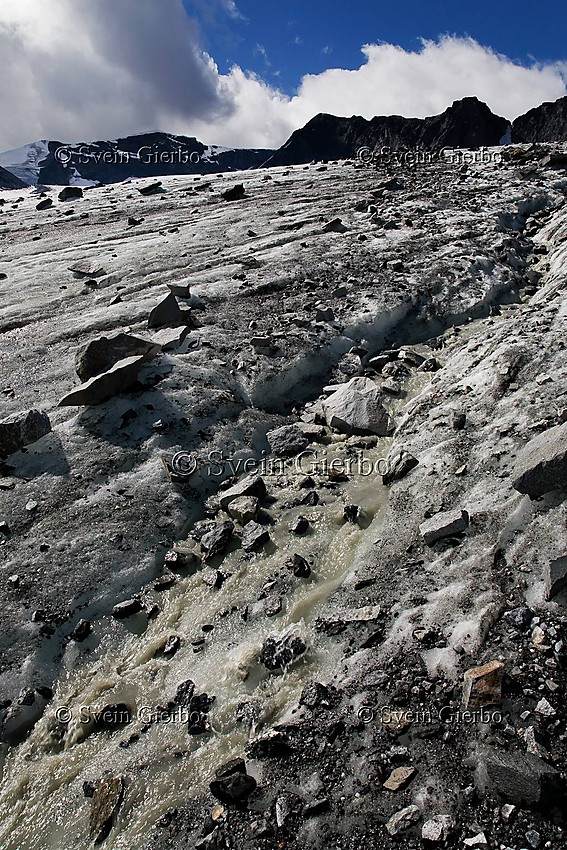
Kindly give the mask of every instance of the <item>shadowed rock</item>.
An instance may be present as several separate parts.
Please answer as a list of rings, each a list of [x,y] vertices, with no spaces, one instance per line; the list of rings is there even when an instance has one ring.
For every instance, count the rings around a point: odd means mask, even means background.
[[[151,360],[160,350],[160,345],[157,339],[150,341],[132,335],[120,333],[112,337],[101,337],[90,342],[78,351],[76,357],[76,371],[80,379],[84,382],[97,375],[109,369],[115,364],[126,358],[142,355],[145,361]]]
[[[513,487],[521,493],[527,494],[533,499],[555,490],[567,490],[567,422],[547,430],[530,440],[520,453],[516,461],[512,475]]]
[[[374,434],[380,436],[386,436],[393,430],[394,424],[388,412],[382,404],[382,394],[379,386],[369,378],[357,377],[352,379],[329,396],[323,404],[323,409],[327,424],[341,432],[350,435],[363,435]]]
[[[120,361],[107,371],[94,377],[68,394],[59,402],[59,406],[81,406],[98,405],[121,393],[125,392],[130,389],[137,379],[139,371],[146,359],[143,355],[126,358]]]
[[[5,458],[40,439],[51,431],[51,424],[48,416],[45,412],[35,409],[25,412],[13,413],[0,421],[0,458]]]

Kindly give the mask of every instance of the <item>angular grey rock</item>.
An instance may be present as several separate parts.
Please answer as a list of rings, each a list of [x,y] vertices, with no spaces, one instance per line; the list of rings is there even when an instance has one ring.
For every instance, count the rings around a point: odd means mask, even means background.
[[[428,545],[431,545],[438,540],[450,536],[461,533],[467,530],[469,523],[469,516],[466,510],[452,510],[454,511],[439,512],[419,526],[419,530],[423,538]]]
[[[427,359],[418,353],[411,349],[406,348],[400,350],[398,356],[400,360],[411,366],[418,367],[422,365],[425,361]]]
[[[68,394],[59,402],[59,406],[79,406],[98,405],[121,393],[128,391],[137,379],[139,371],[145,361],[145,355],[139,355],[120,360],[109,370],[92,378],[88,381]]]
[[[254,777],[238,771],[226,777],[213,780],[209,785],[211,793],[219,800],[226,805],[233,805],[241,803],[249,797],[257,787],[257,783]]]
[[[315,322],[332,322],[336,319],[333,311],[331,308],[317,308],[315,315]]]
[[[165,352],[175,349],[181,345],[189,333],[191,329],[189,326],[180,326],[182,327],[169,328],[165,328],[161,330],[153,336],[152,340],[156,346],[158,346]]]
[[[174,296],[182,298],[187,299],[191,297],[190,284],[186,283],[168,283],[167,285],[171,292]]]
[[[161,192],[165,191],[162,186],[162,181],[157,181],[153,183],[138,188],[139,193],[145,196],[161,193]]]
[[[355,377],[343,385],[325,400],[322,405],[327,424],[343,433],[362,435],[375,434],[379,436],[386,436],[393,430],[394,424],[388,412],[381,402],[382,394],[379,386],[370,379],[362,377]]]
[[[181,325],[183,321],[183,314],[174,295],[171,292],[161,300],[152,310],[148,319],[148,328],[152,328],[175,327]]]
[[[65,186],[60,192],[58,196],[59,200],[63,202],[72,199],[79,199],[83,197],[83,189],[79,186]]]
[[[122,602],[115,605],[112,611],[112,615],[117,619],[125,619],[143,611],[143,606],[139,599],[133,598]]]
[[[323,232],[327,233],[332,232],[342,233],[347,231],[348,229],[343,223],[340,218],[335,218],[328,222],[324,225]]]
[[[78,350],[75,360],[76,371],[81,381],[85,382],[96,375],[106,371],[119,361],[129,357],[142,355],[145,360],[150,360],[160,351],[160,345],[154,341],[151,341],[125,333],[119,333],[110,337],[103,336],[92,341]]]
[[[481,788],[487,784],[495,792],[508,801],[522,808],[526,807],[538,809],[564,809],[566,802],[565,785],[558,771],[533,754],[517,752],[505,752],[488,747],[480,756],[478,761],[477,782]]]
[[[567,587],[567,555],[550,561],[546,563],[545,572],[545,596],[547,600],[550,600]]]
[[[297,455],[307,447],[309,442],[300,429],[300,428],[294,425],[284,425],[267,433],[267,439],[273,453],[279,456],[290,456]]]
[[[201,539],[201,545],[203,552],[205,558],[210,558],[223,553],[226,549],[231,539],[234,528],[233,522],[225,521],[204,535]]]
[[[243,184],[236,184],[236,185],[228,189],[221,193],[224,200],[231,201],[238,200],[245,196],[245,190]]]
[[[53,201],[51,198],[47,198],[42,200],[36,205],[36,210],[39,211],[43,211],[48,209],[52,207],[53,205]]]
[[[269,541],[270,537],[268,530],[255,521],[250,521],[244,526],[242,536],[242,548],[246,551],[252,551],[256,550]]]
[[[271,617],[275,616],[281,612],[283,607],[283,601],[281,596],[277,594],[269,594],[264,601],[264,612],[267,617]]]
[[[250,496],[243,496],[235,499],[228,505],[228,512],[232,518],[237,520],[240,524],[244,526],[255,518],[259,505],[258,499]]]
[[[417,806],[411,805],[393,814],[386,823],[386,830],[390,836],[394,836],[411,826],[418,821],[421,815],[420,810]]]
[[[88,260],[80,260],[73,263],[73,265],[67,268],[74,274],[79,277],[90,277],[94,278],[102,276],[105,274],[105,269],[96,263],[96,262]]]
[[[11,414],[0,421],[0,458],[5,458],[38,440],[42,437],[51,432],[51,425],[48,415],[41,410],[31,409],[31,410]]]
[[[388,485],[395,481],[404,477],[413,469],[418,465],[419,461],[408,452],[402,449],[398,449],[391,453],[388,457],[386,463],[386,470],[382,477],[383,484]]]
[[[266,487],[263,478],[254,474],[246,477],[230,488],[224,491],[221,491],[219,500],[222,509],[226,511],[229,505],[233,500],[242,496],[251,496],[261,500],[265,498],[266,494]]]
[[[545,431],[530,440],[520,453],[516,461],[512,475],[512,486],[521,493],[528,494],[532,499],[540,497],[553,490],[567,490],[567,423],[556,426]]]

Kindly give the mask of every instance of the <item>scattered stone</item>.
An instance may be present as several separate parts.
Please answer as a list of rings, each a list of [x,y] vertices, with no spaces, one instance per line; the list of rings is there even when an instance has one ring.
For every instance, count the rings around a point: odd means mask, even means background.
[[[316,708],[327,708],[332,706],[336,701],[336,692],[330,690],[327,686],[315,681],[310,681],[303,687],[298,704],[304,706],[312,710]]]
[[[469,516],[466,510],[452,510],[454,511],[439,512],[419,526],[419,530],[423,538],[428,545],[431,545],[438,540],[451,536],[465,532],[469,524]]]
[[[305,517],[300,515],[295,521],[291,524],[289,529],[291,533],[300,536],[304,534],[308,531],[310,527],[310,523]]]
[[[466,414],[462,412],[453,411],[451,414],[451,425],[454,430],[461,430],[465,427],[466,423]]]
[[[396,397],[401,396],[402,388],[400,383],[394,380],[394,378],[390,377],[383,381],[381,387],[382,391],[389,395]]]
[[[26,412],[13,413],[0,421],[0,458],[6,458],[25,447],[35,442],[47,434],[51,432],[51,425],[48,415],[40,410],[32,409]]]
[[[345,233],[348,229],[343,223],[340,218],[335,218],[325,224],[323,228],[324,233],[334,232],[339,233]]]
[[[58,196],[59,200],[62,202],[73,199],[79,199],[83,197],[83,189],[79,186],[65,186],[61,191]]]
[[[547,699],[543,698],[537,703],[535,708],[535,712],[540,715],[547,718],[551,718],[556,716],[557,712],[555,708],[551,705]]]
[[[167,640],[163,647],[162,654],[166,657],[173,657],[181,647],[181,638],[176,635],[171,635]]]
[[[524,606],[505,612],[504,617],[507,620],[519,630],[524,630],[529,627],[534,617],[534,612],[527,607]]]
[[[153,343],[165,352],[174,350],[180,346],[185,340],[191,329],[190,326],[184,326],[169,328],[164,328],[154,335],[152,339]]]
[[[236,184],[236,185],[228,189],[221,193],[224,200],[229,201],[234,201],[239,200],[245,196],[245,189],[243,184]]]
[[[235,499],[228,505],[228,512],[230,516],[244,526],[255,518],[259,507],[259,500],[250,496],[243,496]]]
[[[355,434],[360,435],[375,434],[379,436],[387,436],[393,429],[394,425],[387,411],[381,402],[382,395],[379,386],[372,380],[362,377],[355,377],[343,385],[325,400],[322,405],[327,424],[341,432],[350,435]]]
[[[93,261],[87,260],[74,261],[73,265],[67,268],[76,276],[83,278],[85,277],[90,278],[94,278],[102,276],[105,274],[104,268]]]
[[[330,809],[330,800],[326,797],[307,803],[303,809],[303,816],[306,818],[315,817],[322,814]]]
[[[285,425],[267,433],[267,439],[273,453],[279,456],[293,456],[299,454],[308,446],[309,442],[297,425]]]
[[[422,828],[422,841],[435,844],[447,842],[452,833],[456,827],[454,819],[449,815],[438,815],[425,822]]]
[[[161,300],[152,310],[148,318],[148,328],[153,329],[157,329],[167,327],[177,327],[183,324],[183,314],[175,297],[171,292]]]
[[[207,568],[201,572],[201,580],[208,586],[215,589],[220,589],[226,579],[225,575],[221,571]]]
[[[395,481],[403,478],[413,469],[418,465],[419,461],[408,452],[402,449],[397,449],[388,456],[386,463],[386,470],[382,477],[383,484],[388,485]]]
[[[415,776],[417,772],[415,768],[410,766],[405,767],[397,767],[391,772],[387,780],[383,783],[383,787],[387,790],[393,791],[397,791],[401,790],[407,786]]]
[[[126,619],[134,615],[139,613],[143,610],[143,606],[140,600],[135,598],[133,598],[119,603],[113,607],[112,614],[116,619]]]
[[[420,818],[421,814],[419,808],[413,804],[393,814],[386,823],[386,830],[390,836],[394,836],[408,828],[417,822]]]
[[[75,366],[78,377],[84,382],[97,375],[108,370],[116,363],[126,358],[137,356],[143,356],[144,360],[149,361],[159,352],[160,346],[153,341],[149,341],[138,337],[123,333],[119,333],[114,336],[97,338],[78,350],[75,360]]]
[[[284,757],[290,754],[291,750],[288,736],[282,731],[277,729],[273,729],[263,735],[252,739],[246,746],[247,755],[254,760],[260,760]]]
[[[115,396],[128,391],[137,380],[140,369],[145,362],[145,356],[139,354],[138,356],[128,357],[117,362],[108,370],[90,379],[79,387],[69,393],[59,402],[59,406],[86,406],[102,404]]]
[[[567,587],[567,555],[546,562],[544,570],[545,588],[545,597],[548,601],[552,599]]]
[[[423,364],[427,359],[412,349],[404,348],[399,350],[398,358],[403,362],[409,365],[417,368]]]
[[[465,839],[463,843],[467,847],[488,847],[488,841],[484,832],[480,832],[475,836]]]
[[[463,696],[463,702],[464,708],[473,710],[501,702],[502,696],[502,680],[505,666],[500,662],[495,660],[478,667],[467,670],[464,675]]]
[[[566,802],[565,787],[559,772],[538,757],[528,753],[499,751],[493,748],[487,748],[479,757],[477,778],[482,787],[487,781],[491,788],[509,802],[521,808],[550,809],[556,808],[563,810]]]
[[[536,850],[540,847],[541,843],[541,837],[540,833],[533,829],[531,829],[526,832],[525,837],[529,845]]]
[[[317,308],[315,314],[315,322],[321,322],[326,323],[335,321],[335,316],[333,310],[330,308]]]
[[[226,805],[233,805],[242,804],[257,789],[257,783],[253,776],[237,771],[225,777],[214,779],[209,785],[210,791],[216,798]]]
[[[244,526],[242,536],[242,547],[246,552],[253,551],[258,549],[270,540],[270,536],[268,530],[255,521],[250,521]]]
[[[91,622],[85,619],[80,619],[71,634],[71,638],[77,642],[82,642],[92,633],[93,629]]]
[[[190,283],[177,283],[168,283],[167,285],[173,295],[177,297],[185,299],[189,299],[191,296]]]
[[[144,196],[148,196],[160,193],[164,191],[162,185],[162,181],[157,181],[142,187],[138,187],[139,193]]]
[[[202,536],[201,541],[201,547],[205,558],[208,559],[220,554],[223,554],[231,540],[234,529],[233,523],[229,521],[225,521],[214,528]]]
[[[47,198],[42,200],[36,205],[36,210],[39,211],[43,211],[48,209],[52,207],[53,205],[53,201],[51,198]]]
[[[281,612],[283,607],[283,602],[282,597],[276,594],[269,594],[264,601],[264,612],[267,617],[271,617],[275,616]]]
[[[307,561],[299,554],[294,554],[290,560],[286,564],[289,571],[292,572],[295,577],[305,579],[310,577],[311,573],[311,568]]]
[[[355,505],[345,505],[343,511],[343,516],[346,522],[354,524],[358,523],[361,514],[361,510],[359,506]]]
[[[92,797],[89,824],[90,837],[100,844],[108,835],[112,827],[113,821],[122,801],[124,793],[124,780],[122,776],[109,776],[101,779],[97,782]]]
[[[231,488],[221,492],[220,497],[220,504],[222,509],[227,511],[229,505],[233,500],[242,496],[249,496],[254,497],[261,501],[266,497],[266,487],[263,478],[254,474],[243,479]]]
[[[504,804],[501,809],[501,814],[502,818],[506,823],[510,823],[517,812],[517,807],[511,804]]]
[[[268,669],[272,671],[285,668],[300,657],[306,652],[307,647],[303,640],[297,635],[289,635],[282,639],[269,637],[263,644],[260,656],[260,662]]]
[[[512,486],[521,493],[529,495],[531,499],[538,498],[553,490],[565,490],[567,486],[567,422],[548,429],[538,435],[528,442],[517,458],[512,475]]]

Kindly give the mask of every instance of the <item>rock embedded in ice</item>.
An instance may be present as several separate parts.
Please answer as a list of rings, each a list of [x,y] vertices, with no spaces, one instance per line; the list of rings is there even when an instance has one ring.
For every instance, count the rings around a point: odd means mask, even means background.
[[[155,194],[161,193],[165,191],[162,186],[162,181],[158,181],[146,185],[142,187],[138,187],[138,192],[144,196],[149,196]]]
[[[541,497],[547,493],[556,490],[563,491],[567,490],[567,422],[546,430],[530,440],[520,453],[515,463],[512,475],[512,486],[521,493],[529,495],[532,499]]]
[[[233,201],[241,199],[245,196],[245,189],[243,184],[236,184],[236,185],[228,189],[221,193],[223,199],[227,201]]]
[[[408,452],[402,449],[397,449],[389,455],[386,461],[386,470],[382,477],[383,484],[388,485],[395,481],[404,477],[413,469],[418,465],[419,461]]]
[[[355,377],[339,388],[322,403],[323,410],[327,424],[331,427],[343,433],[350,435],[362,435],[375,434],[379,436],[386,436],[392,432],[394,424],[388,412],[382,404],[382,395],[380,387],[373,381],[364,377]]]
[[[59,200],[63,202],[72,199],[79,199],[83,197],[83,189],[79,186],[65,186],[60,192],[58,196]]]
[[[465,532],[469,524],[469,516],[466,510],[451,510],[453,511],[439,512],[419,526],[420,533],[427,544],[431,545],[438,540],[451,536]]]
[[[549,601],[567,587],[567,555],[546,562],[544,570],[545,588],[545,598]]]
[[[59,402],[59,406],[85,406],[102,404],[115,396],[128,391],[136,381],[140,369],[146,361],[144,354],[131,357],[128,357],[115,363],[110,369],[90,379],[79,387],[71,391]]]
[[[33,409],[11,414],[0,421],[0,458],[5,458],[27,446],[33,444],[42,437],[51,432],[51,425],[48,415],[40,410]]]
[[[183,315],[175,296],[171,292],[161,300],[152,310],[148,318],[148,328],[153,329],[158,329],[166,327],[177,327],[183,324]]]
[[[332,232],[339,233],[343,233],[347,231],[348,227],[344,225],[340,218],[334,218],[325,224],[323,228],[323,232],[328,233]]]
[[[118,362],[126,358],[141,355],[146,360],[150,360],[160,351],[160,343],[156,340],[151,341],[125,333],[119,333],[111,337],[100,337],[91,341],[77,351],[75,362],[76,371],[81,381],[86,382],[91,378],[109,369]]]
[[[36,205],[36,210],[39,211],[43,211],[48,209],[52,207],[53,205],[53,201],[51,198],[47,198],[42,200]]]
[[[165,352],[174,350],[182,344],[192,328],[185,326],[173,328],[165,328],[159,331],[153,336],[152,340],[156,346],[158,346]]]
[[[119,603],[113,607],[112,614],[116,619],[126,619],[142,611],[143,607],[139,599],[133,598]]]
[[[499,703],[502,698],[502,682],[504,670],[504,665],[500,662],[495,660],[480,666],[469,669],[464,673],[463,696],[463,705],[466,710],[472,710]]]

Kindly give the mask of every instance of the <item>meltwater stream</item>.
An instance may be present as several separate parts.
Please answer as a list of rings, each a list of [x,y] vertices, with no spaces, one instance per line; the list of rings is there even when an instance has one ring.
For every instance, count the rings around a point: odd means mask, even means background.
[[[379,535],[387,494],[378,474],[353,476],[336,488],[319,488],[320,504],[286,508],[270,532],[274,547],[249,558],[239,549],[222,560],[222,573],[231,575],[218,591],[206,586],[198,573],[179,580],[172,589],[160,595],[161,612],[141,636],[118,624],[123,639],[120,645],[110,638],[98,648],[95,660],[86,658],[75,668],[77,648],[70,644],[53,700],[25,742],[11,750],[5,760],[0,797],[0,845],[3,850],[82,850],[93,846],[88,832],[91,803],[83,794],[83,782],[95,782],[107,771],[125,778],[125,794],[113,827],[103,846],[118,850],[136,850],[145,846],[154,823],[169,809],[183,806],[189,797],[204,791],[217,765],[242,753],[248,739],[289,715],[308,679],[331,682],[340,664],[331,641],[314,632],[314,620],[324,613],[326,600],[363,559]],[[217,697],[208,716],[213,727],[209,734],[189,736],[186,722],[155,723],[128,748],[118,746],[142,727],[145,712],[174,698],[178,685],[189,678],[195,682],[196,691]],[[265,583],[296,552],[309,560],[313,569],[310,579],[295,579],[281,614],[269,618],[255,603]],[[287,629],[296,629],[309,648],[306,655],[283,673],[270,673],[257,659],[266,637],[280,635]],[[123,702],[136,709],[140,718],[115,731],[86,734],[88,726],[80,722],[85,706],[94,709]],[[253,731],[235,719],[238,704],[256,700],[261,709]],[[295,478],[288,489],[267,478],[268,491],[277,496],[279,505],[298,498]],[[57,711],[61,706],[73,713],[63,743],[53,738]],[[398,412],[431,378],[416,372],[404,399],[391,403]],[[363,455],[372,464],[387,456],[392,441],[385,437]],[[170,659],[155,654],[171,634],[182,637],[181,649]],[[366,519],[359,525],[343,521],[344,504],[361,505]],[[289,525],[301,514],[310,520],[312,532],[300,538],[289,533]],[[327,446],[328,457],[345,455],[345,440]],[[205,636],[205,648],[196,654],[190,640]],[[250,613],[246,623],[240,614],[247,605]],[[213,630],[204,634],[202,625],[215,625]]]

